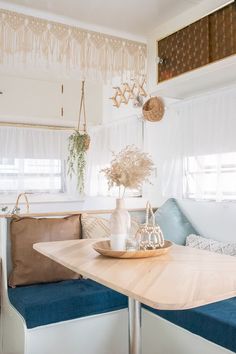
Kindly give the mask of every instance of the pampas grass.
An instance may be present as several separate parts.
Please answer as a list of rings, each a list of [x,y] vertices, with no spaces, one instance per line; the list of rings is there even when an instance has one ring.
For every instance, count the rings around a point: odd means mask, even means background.
[[[142,185],[143,182],[150,182],[148,178],[151,174],[154,165],[149,155],[143,152],[134,146],[128,146],[117,154],[113,153],[113,158],[110,167],[101,170],[105,175],[107,177],[109,189],[115,186],[121,187],[122,185],[124,188],[123,196],[126,189],[139,189]]]

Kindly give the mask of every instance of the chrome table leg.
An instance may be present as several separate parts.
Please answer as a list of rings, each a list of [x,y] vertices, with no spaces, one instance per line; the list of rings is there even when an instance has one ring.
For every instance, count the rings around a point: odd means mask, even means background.
[[[141,354],[141,304],[140,302],[129,297],[128,300],[128,305],[129,325],[129,354]]]

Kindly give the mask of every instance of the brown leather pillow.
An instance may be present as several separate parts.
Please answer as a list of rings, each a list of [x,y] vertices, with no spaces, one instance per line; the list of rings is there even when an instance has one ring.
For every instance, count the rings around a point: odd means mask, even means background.
[[[9,285],[13,287],[19,285],[23,285],[39,283],[54,282],[69,279],[78,279],[80,276],[72,271],[42,255],[33,249],[33,244],[39,242],[43,242],[78,239],[81,238],[81,226],[80,215],[75,215],[64,218],[39,218],[41,219],[27,217],[21,218],[16,218],[12,220],[10,225],[11,241],[12,267],[12,271],[9,278]]]

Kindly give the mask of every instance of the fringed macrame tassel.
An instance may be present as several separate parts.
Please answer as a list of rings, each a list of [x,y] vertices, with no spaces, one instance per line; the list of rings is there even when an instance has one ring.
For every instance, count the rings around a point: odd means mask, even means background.
[[[75,70],[79,72],[81,78],[98,79],[106,82],[111,81],[113,77],[119,76],[124,79],[128,72],[132,75],[140,75],[144,73],[146,68],[146,45],[140,43],[89,31],[52,22],[4,10],[0,10],[0,62],[10,64],[16,66],[20,64],[36,67],[51,68],[59,65],[67,71]]]

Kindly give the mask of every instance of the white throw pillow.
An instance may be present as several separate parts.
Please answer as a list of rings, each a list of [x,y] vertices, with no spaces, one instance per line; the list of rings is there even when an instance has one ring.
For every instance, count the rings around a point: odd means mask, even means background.
[[[194,248],[205,250],[218,253],[227,255],[236,256],[236,243],[225,243],[211,239],[207,239],[207,238],[192,234],[186,237],[186,246],[188,246]]]

